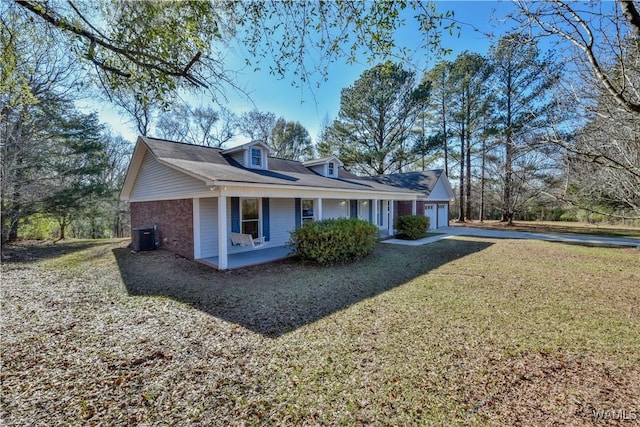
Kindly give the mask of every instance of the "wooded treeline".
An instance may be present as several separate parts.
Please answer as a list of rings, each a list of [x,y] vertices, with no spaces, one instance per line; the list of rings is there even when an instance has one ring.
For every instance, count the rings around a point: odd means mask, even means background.
[[[438,61],[430,69],[417,71],[401,60],[379,62],[342,91],[338,117],[325,119],[315,143],[303,125],[264,111],[234,112],[222,107],[190,106],[180,102],[180,93],[207,90],[219,106],[224,98],[223,84],[238,88],[230,72],[224,69],[225,44],[235,41],[246,48],[247,65],[257,67],[266,62],[275,76],[293,78],[295,84],[309,84],[311,76],[326,78],[327,64],[345,56],[352,62],[365,53],[370,59],[383,58],[395,49],[393,33],[402,23],[403,8],[412,9],[422,31],[424,51],[441,51],[439,30],[456,27],[450,13],[438,13],[433,3],[362,2],[344,3],[308,1],[294,5],[284,2],[240,2],[221,5],[205,2],[118,2],[98,8],[72,3],[17,0],[0,4],[2,53],[0,92],[2,151],[2,241],[26,238],[123,236],[129,231],[127,206],[117,200],[133,145],[100,124],[95,114],[78,111],[74,101],[89,96],[105,100],[130,118],[138,133],[220,148],[239,135],[268,142],[279,157],[301,160],[336,153],[353,173],[371,175],[442,167],[456,184],[458,220],[502,219],[637,220],[640,214],[640,17],[633,2],[621,0],[604,8],[591,3],[579,9],[565,2],[517,2],[519,9],[508,17],[520,27],[494,42],[486,56],[466,51],[451,59]],[[325,59],[309,62],[310,51]]]

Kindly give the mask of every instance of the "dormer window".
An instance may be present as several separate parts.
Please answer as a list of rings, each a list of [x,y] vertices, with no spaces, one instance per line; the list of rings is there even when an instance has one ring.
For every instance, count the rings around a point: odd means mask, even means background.
[[[339,168],[343,166],[343,163],[334,155],[328,156],[330,157],[320,159],[310,160],[303,162],[303,165],[308,168],[322,176],[330,178],[339,178]]]
[[[255,141],[241,145],[222,151],[222,154],[229,157],[236,162],[246,168],[255,169],[268,170],[268,162],[269,156],[273,151],[269,146],[260,141]]]
[[[258,168],[262,167],[262,150],[258,148],[252,147],[250,150],[250,163],[252,167],[258,167]]]

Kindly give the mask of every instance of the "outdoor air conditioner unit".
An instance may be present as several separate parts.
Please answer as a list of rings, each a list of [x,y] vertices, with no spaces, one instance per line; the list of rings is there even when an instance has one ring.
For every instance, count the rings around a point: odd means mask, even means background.
[[[155,232],[154,227],[141,227],[139,228],[134,228],[132,238],[133,250],[137,252],[140,251],[148,251],[156,249],[155,236]]]

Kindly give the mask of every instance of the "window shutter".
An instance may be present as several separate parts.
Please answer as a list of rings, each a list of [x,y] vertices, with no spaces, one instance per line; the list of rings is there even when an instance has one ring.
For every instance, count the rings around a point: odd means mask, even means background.
[[[240,233],[240,201],[238,197],[231,197],[231,232]]]
[[[262,230],[266,241],[270,241],[270,227],[269,204],[269,198],[262,198]]]
[[[358,214],[358,201],[356,200],[350,200],[350,217],[353,218],[357,218]]]
[[[369,200],[368,204],[369,210],[369,222],[372,222],[372,224],[374,220],[373,215],[373,205],[374,201],[373,200]]]
[[[300,228],[301,226],[302,218],[301,199],[299,198],[295,198],[295,228],[296,230]]]

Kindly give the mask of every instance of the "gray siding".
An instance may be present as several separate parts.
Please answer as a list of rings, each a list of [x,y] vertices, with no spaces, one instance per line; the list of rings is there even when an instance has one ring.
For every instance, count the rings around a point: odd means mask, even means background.
[[[345,217],[349,217],[349,200],[323,199],[322,204],[322,209],[323,219],[336,218]]]
[[[270,246],[284,246],[289,240],[289,232],[295,228],[295,214],[294,199],[280,199],[272,198],[270,201],[270,228],[271,240],[269,243]]]
[[[170,197],[184,198],[193,193],[207,191],[208,189],[203,182],[171,168],[158,162],[152,155],[146,153],[136,180],[131,193],[131,199],[146,199]]]
[[[295,222],[294,199],[284,199],[270,198],[270,240],[264,247],[264,248],[281,246],[285,245],[289,240],[289,232],[295,228]],[[227,197],[227,216],[229,220],[227,224],[228,229],[227,232],[231,233],[231,198]],[[229,253],[243,252],[251,249],[246,247],[232,246],[229,239],[228,246]]]
[[[442,201],[449,200],[449,195],[445,186],[443,182],[443,176],[438,181],[429,195],[427,199],[429,201]]]
[[[232,159],[242,165],[245,166],[245,159],[244,154],[245,156],[245,151],[243,150],[240,151],[235,153],[234,152],[231,156]]]
[[[217,220],[217,198],[204,198],[200,200],[200,233],[201,257],[205,258],[219,255],[218,254],[218,243]]]
[[[319,174],[323,176],[327,176],[326,167],[325,163],[320,165],[312,166],[310,169]]]

